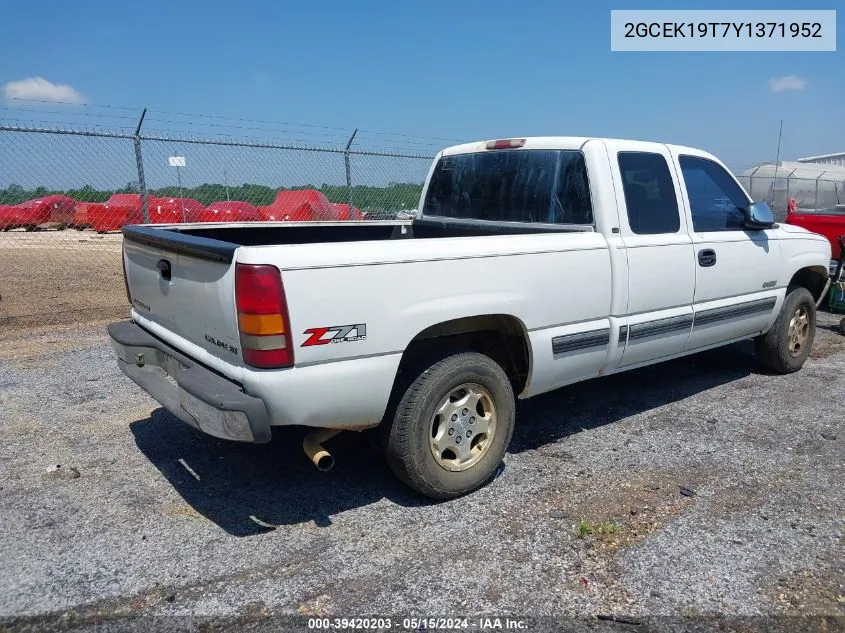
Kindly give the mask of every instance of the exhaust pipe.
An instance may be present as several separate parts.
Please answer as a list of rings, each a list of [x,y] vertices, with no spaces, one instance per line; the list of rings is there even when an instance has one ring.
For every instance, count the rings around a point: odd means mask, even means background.
[[[306,454],[320,471],[326,472],[332,469],[334,465],[334,459],[330,453],[321,445],[342,431],[342,429],[328,428],[320,428],[314,430],[307,434],[303,441],[303,449]]]

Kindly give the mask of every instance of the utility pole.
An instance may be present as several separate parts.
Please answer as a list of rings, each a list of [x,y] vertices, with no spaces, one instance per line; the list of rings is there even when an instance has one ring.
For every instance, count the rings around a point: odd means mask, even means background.
[[[774,179],[772,189],[772,196],[770,202],[771,205],[774,206],[774,202],[775,190],[777,186],[777,179],[779,164],[779,156],[780,154],[783,122],[781,118],[780,124],[778,140],[776,156],[776,163],[775,168]]]

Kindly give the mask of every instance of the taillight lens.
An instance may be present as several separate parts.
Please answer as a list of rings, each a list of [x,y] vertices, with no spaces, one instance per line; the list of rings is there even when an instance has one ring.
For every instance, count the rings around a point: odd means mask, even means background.
[[[238,322],[243,359],[246,364],[259,368],[277,368],[293,366],[294,361],[287,306],[280,270],[273,265],[265,265],[237,264],[235,274],[235,288]]]
[[[131,295],[129,290],[127,272],[126,274],[125,251],[125,244],[122,249],[121,258],[123,270],[123,275],[127,299],[131,307],[132,303]]]

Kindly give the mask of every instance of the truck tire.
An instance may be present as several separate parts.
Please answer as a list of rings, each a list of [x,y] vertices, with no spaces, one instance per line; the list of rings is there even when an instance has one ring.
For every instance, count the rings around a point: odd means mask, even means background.
[[[782,374],[794,373],[802,368],[812,348],[816,326],[816,312],[815,301],[811,293],[805,287],[790,287],[776,321],[767,334],[758,336],[755,340],[755,355],[759,364],[764,368]]]
[[[475,490],[491,479],[500,463],[511,440],[515,416],[514,394],[509,378],[499,364],[483,354],[471,352],[453,354],[435,362],[420,372],[404,390],[394,410],[387,438],[386,454],[389,465],[398,478],[423,495],[439,500],[454,498]]]

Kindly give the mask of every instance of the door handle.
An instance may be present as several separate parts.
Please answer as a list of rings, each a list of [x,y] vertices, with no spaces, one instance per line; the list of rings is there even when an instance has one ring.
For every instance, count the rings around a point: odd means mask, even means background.
[[[715,250],[711,249],[703,249],[698,252],[698,262],[700,266],[705,267],[709,267],[715,265],[716,261],[716,254]]]

